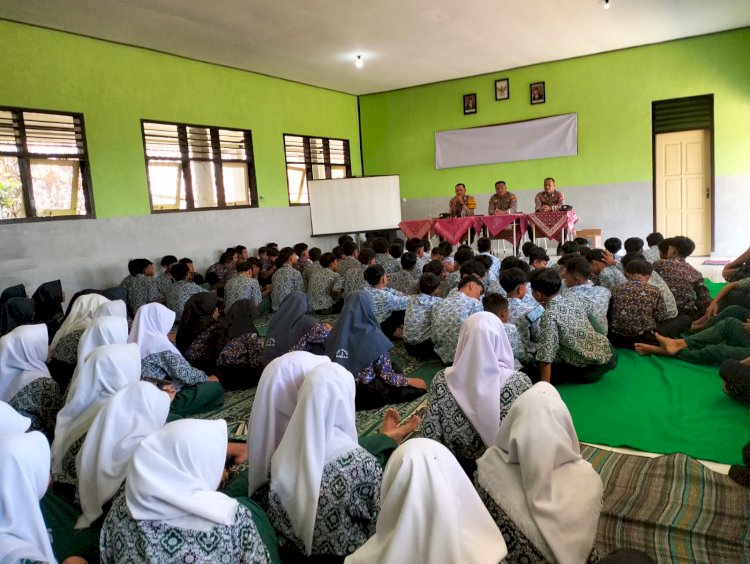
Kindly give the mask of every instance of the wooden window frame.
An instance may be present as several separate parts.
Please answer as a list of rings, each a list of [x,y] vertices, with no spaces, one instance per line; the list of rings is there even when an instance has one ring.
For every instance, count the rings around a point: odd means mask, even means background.
[[[314,180],[313,173],[313,166],[324,165],[325,179],[332,179],[332,165],[337,167],[346,166],[345,178],[352,178],[350,143],[348,139],[311,136],[289,133],[284,133],[282,137],[284,145],[285,165],[285,170],[287,178],[287,189],[288,201],[290,206],[309,206],[309,197],[307,202],[293,202],[291,198],[291,189],[289,175],[289,169],[290,165],[295,165],[299,168],[305,168],[305,176],[308,181]],[[287,143],[287,137],[296,137],[302,139],[303,147],[304,162],[300,161],[290,161],[288,158]],[[330,141],[339,141],[343,143],[344,163],[331,163]],[[321,142],[323,151],[323,162],[313,161],[311,146],[311,140],[318,140]]]

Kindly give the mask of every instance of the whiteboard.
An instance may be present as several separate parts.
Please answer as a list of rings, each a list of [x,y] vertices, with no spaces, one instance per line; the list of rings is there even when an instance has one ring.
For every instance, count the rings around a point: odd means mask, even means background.
[[[397,228],[401,220],[400,184],[398,175],[308,181],[312,235],[315,236],[351,233]]]

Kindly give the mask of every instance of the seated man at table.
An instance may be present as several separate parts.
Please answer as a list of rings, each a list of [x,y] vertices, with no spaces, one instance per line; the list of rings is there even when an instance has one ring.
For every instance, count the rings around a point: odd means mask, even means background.
[[[494,215],[513,214],[517,213],[517,199],[515,195],[507,190],[506,182],[501,180],[495,183],[495,194],[490,197],[488,211],[487,215]]]
[[[544,190],[536,194],[535,199],[535,211],[539,212],[554,211],[558,211],[564,203],[564,197],[563,193],[555,189],[555,180],[549,177],[544,180]]]
[[[455,186],[455,196],[449,201],[449,211],[452,217],[456,217],[473,216],[476,205],[475,197],[466,194],[466,186],[462,183],[460,183]]]

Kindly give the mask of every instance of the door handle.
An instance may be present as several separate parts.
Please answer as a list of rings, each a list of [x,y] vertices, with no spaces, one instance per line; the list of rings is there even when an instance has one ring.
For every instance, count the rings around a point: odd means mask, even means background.
[[[710,187],[707,187],[706,190],[706,198],[709,199],[710,199]]]

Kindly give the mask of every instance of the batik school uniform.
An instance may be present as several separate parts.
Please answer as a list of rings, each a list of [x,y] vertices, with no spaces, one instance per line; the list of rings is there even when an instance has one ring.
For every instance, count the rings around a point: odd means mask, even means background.
[[[456,289],[461,279],[460,271],[455,271],[447,274],[440,284],[440,294],[442,298],[447,298],[453,289]]]
[[[431,338],[435,346],[435,351],[445,365],[453,362],[458,341],[459,332],[464,321],[473,314],[484,310],[480,301],[470,297],[454,288],[447,297],[433,307],[432,316]]]
[[[160,301],[161,297],[158,286],[154,283],[154,278],[142,274],[138,274],[130,285],[127,294],[127,302],[130,313],[134,316],[138,310],[143,305]]]
[[[667,313],[663,298],[658,289],[639,280],[633,279],[612,289],[611,320],[609,338],[615,347],[633,348],[636,342],[643,342],[656,344],[655,332],[658,324],[667,319]]]
[[[407,353],[421,360],[426,360],[438,357],[434,351],[434,344],[431,339],[432,325],[432,308],[443,299],[438,296],[434,296],[421,293],[410,297],[405,312],[403,335],[404,345]]]
[[[338,260],[338,266],[337,271],[343,278],[348,271],[355,268],[360,268],[361,264],[357,259],[350,256],[344,256]]]
[[[51,439],[54,433],[57,414],[62,407],[63,401],[59,385],[53,380],[45,363],[48,351],[47,328],[44,324],[19,326],[0,339],[0,401],[6,402],[18,413],[29,418],[31,422],[30,430],[42,432]]]
[[[437,373],[432,383],[427,410],[422,421],[422,434],[443,444],[462,461],[476,460],[490,446],[501,423],[516,398],[532,386],[529,378],[524,374],[515,370],[513,353],[502,324],[496,315],[485,312],[480,312],[468,318],[461,329],[454,365]]]
[[[375,259],[376,263],[380,265],[384,268],[386,275],[390,276],[392,274],[400,270],[400,263],[389,254],[385,253],[383,254],[376,254]]]
[[[302,275],[289,264],[285,264],[280,268],[275,271],[272,277],[272,290],[271,294],[272,310],[277,312],[286,297],[293,292],[302,291]]]
[[[492,264],[490,268],[488,273],[490,280],[497,281],[499,278],[501,263],[499,259],[489,252],[483,252],[478,254],[488,256],[492,259]]]
[[[524,303],[522,299],[514,298],[509,298],[509,324],[516,326],[518,337],[520,342],[520,346],[529,358],[529,361],[522,360],[523,363],[533,361],[536,350],[536,345],[539,335],[539,320],[537,319],[534,323],[530,323],[526,315],[537,307]]]
[[[323,268],[318,261],[313,261],[302,273],[303,284],[302,287],[302,291],[307,292],[309,285],[311,276],[316,272]]]
[[[193,282],[185,280],[181,280],[174,283],[167,292],[166,297],[166,306],[175,313],[176,319],[181,319],[183,314],[185,304],[193,295],[205,292],[205,290]]]
[[[414,266],[412,269],[406,270],[400,270],[391,275],[388,276],[388,287],[405,295],[412,295],[418,293],[419,278],[421,274]]]
[[[348,298],[348,296],[355,292],[363,289],[368,285],[364,278],[364,271],[367,267],[359,263],[358,262],[359,268],[351,268],[343,275],[344,281],[344,299]]]
[[[596,286],[590,283],[579,285],[562,289],[561,294],[563,295],[572,294],[577,295],[586,306],[586,311],[590,318],[596,322],[596,327],[597,331],[603,334],[607,334],[608,330],[608,315],[612,293],[606,286]]]
[[[658,260],[660,260],[660,253],[657,245],[644,250],[642,252],[644,259],[651,263],[653,263]]]
[[[653,263],[653,268],[664,280],[672,292],[680,315],[688,315],[692,319],[696,319],[704,314],[707,307],[712,300],[702,274],[683,259],[661,259]]]
[[[364,289],[365,292],[369,293],[372,299],[376,318],[384,334],[389,337],[393,334],[397,327],[403,324],[405,311],[408,304],[409,297],[401,293],[388,287],[380,289],[373,287],[368,284]]]
[[[597,276],[596,285],[603,287],[610,290],[616,286],[625,283],[627,280],[622,271],[615,266],[606,266]]]
[[[483,279],[483,282],[485,286],[485,290],[484,295],[497,294],[506,298],[507,294],[497,280],[491,280],[487,274]]]
[[[224,285],[236,272],[236,265],[233,263],[216,263],[207,268],[207,274],[213,272],[217,275],[220,285]]]
[[[238,275],[227,281],[224,287],[224,310],[227,311],[239,300],[244,299],[249,299],[258,307],[262,300],[262,295],[260,286],[257,280],[243,275]]]
[[[533,361],[533,356],[529,355],[524,348],[517,329],[516,326],[510,323],[504,323],[503,327],[510,343],[514,358],[514,368],[517,370],[522,370],[523,364],[527,364]]]
[[[302,275],[306,269],[310,267],[314,263],[309,258],[299,257],[297,262],[294,267],[297,271],[298,270]]]
[[[171,274],[165,272],[159,276],[154,278],[154,283],[160,296],[160,301],[165,301],[167,292],[171,286],[175,281]]]
[[[338,313],[333,310],[337,302],[343,304],[340,300],[340,293],[343,289],[344,282],[339,273],[327,268],[320,268],[311,275],[307,291],[310,306],[314,312],[323,313]],[[338,292],[335,299],[333,292],[335,290]]]
[[[538,363],[552,363],[552,378],[556,381],[590,382],[597,381],[606,372],[615,367],[617,358],[616,353],[605,335],[595,330],[586,312],[586,304],[576,295],[561,295],[557,294],[550,299],[540,319],[540,336],[537,344],[536,359]]]
[[[420,274],[423,273],[424,266],[428,264],[431,260],[430,254],[424,253],[422,256],[417,258],[417,262],[415,267]]]

